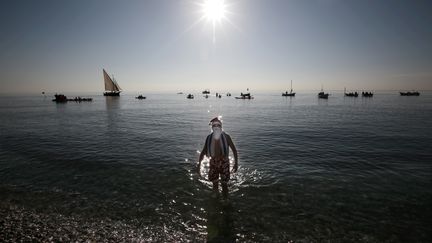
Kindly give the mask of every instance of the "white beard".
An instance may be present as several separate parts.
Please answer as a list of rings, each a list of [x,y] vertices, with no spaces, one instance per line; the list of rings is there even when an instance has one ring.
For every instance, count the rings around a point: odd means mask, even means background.
[[[220,139],[222,133],[222,129],[218,127],[214,127],[213,130],[213,139],[218,140]]]

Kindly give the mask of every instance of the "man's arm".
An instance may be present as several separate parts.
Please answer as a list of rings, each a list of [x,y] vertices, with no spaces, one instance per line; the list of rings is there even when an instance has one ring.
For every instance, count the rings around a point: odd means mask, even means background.
[[[229,147],[231,147],[231,149],[233,153],[235,161],[234,166],[232,171],[233,173],[237,172],[238,166],[238,155],[237,150],[231,138],[228,134],[226,134],[227,140]]]
[[[207,141],[206,143],[205,141],[204,146],[199,156],[198,163],[197,171],[199,175],[200,170],[201,162],[206,154],[207,148]]]

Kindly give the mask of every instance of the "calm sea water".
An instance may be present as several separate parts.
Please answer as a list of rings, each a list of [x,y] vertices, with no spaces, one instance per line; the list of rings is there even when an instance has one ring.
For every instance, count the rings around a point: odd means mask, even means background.
[[[298,93],[295,98],[286,98],[276,94],[256,94],[254,100],[236,100],[232,97],[204,99],[200,94],[193,101],[176,94],[147,95],[147,100],[138,100],[127,94],[116,98],[93,94],[94,102],[57,104],[46,98],[38,96],[0,97],[0,203],[8,210],[23,210],[44,219],[42,224],[56,223],[60,228],[68,227],[71,239],[84,239],[99,236],[99,239],[159,241],[289,241],[394,241],[398,242],[431,241],[432,209],[432,93],[423,93],[418,97],[401,97],[396,92],[376,93],[373,98],[355,98],[343,97],[342,93],[333,93],[328,100],[318,100],[315,93]],[[223,116],[224,130],[231,135],[239,151],[239,172],[232,176],[229,199],[217,198],[211,191],[211,186],[205,179],[208,161],[204,161],[201,179],[195,171],[198,154],[210,129],[207,122],[217,115]],[[30,235],[37,230],[21,223],[21,227]],[[47,236],[54,235],[46,225]]]

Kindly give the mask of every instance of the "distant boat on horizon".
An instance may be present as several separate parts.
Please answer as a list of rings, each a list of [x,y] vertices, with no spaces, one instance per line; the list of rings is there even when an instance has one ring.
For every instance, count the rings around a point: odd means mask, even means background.
[[[407,91],[409,92],[400,92],[400,95],[403,96],[418,96],[421,94],[417,91],[411,91],[413,92]]]
[[[296,93],[294,92],[293,94],[292,83],[292,79],[291,82],[291,89],[289,94],[287,90],[285,93],[282,93],[282,96],[287,96],[285,97],[291,96],[289,97],[294,97]]]
[[[344,88],[344,95],[348,97],[358,97],[358,92],[356,91],[357,92],[352,92],[346,93],[346,88]]]
[[[120,96],[121,89],[118,84],[114,78],[114,77],[111,78],[105,70],[104,68],[103,70],[104,81],[105,89],[104,96]]]
[[[57,103],[65,103],[69,101],[80,102],[90,102],[94,99],[90,98],[88,98],[76,97],[72,99],[68,99],[65,95],[61,94],[56,94],[54,95],[55,99],[51,100]]]
[[[366,92],[368,91],[364,92],[363,90],[362,95],[362,97],[369,97],[369,98],[373,97],[374,94],[371,92]]]
[[[207,90],[202,91],[202,94],[210,94],[210,90],[209,89],[205,89]]]
[[[318,98],[324,99],[328,99],[329,93],[324,93],[323,89],[323,85],[321,88],[321,90],[318,94]]]
[[[253,95],[252,97],[249,91],[249,88],[247,88],[248,93],[241,93],[240,96],[234,98],[237,99],[254,99]]]

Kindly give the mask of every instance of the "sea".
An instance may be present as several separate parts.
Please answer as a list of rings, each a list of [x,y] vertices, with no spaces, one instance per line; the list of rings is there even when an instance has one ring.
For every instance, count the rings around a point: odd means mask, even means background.
[[[255,93],[252,100],[241,100],[226,96],[217,99],[212,93],[207,99],[197,92],[194,99],[186,99],[186,94],[150,93],[145,100],[135,99],[136,94],[126,93],[118,97],[104,97],[100,92],[85,96],[94,98],[92,102],[54,103],[52,95],[0,95],[0,238],[2,242],[31,241],[160,242],[432,242],[432,92],[423,92],[417,97],[402,97],[396,91],[376,92],[372,98],[344,97],[343,91],[333,91],[328,100],[318,99],[317,92],[298,92],[295,97],[282,97],[280,93]],[[196,165],[207,135],[211,132],[209,121],[216,116],[222,116],[224,131],[231,136],[239,154],[239,171],[231,174],[228,197],[215,192],[207,178],[209,159],[205,159],[199,171]],[[66,94],[70,99],[81,94]],[[231,154],[231,167],[234,162]]]

